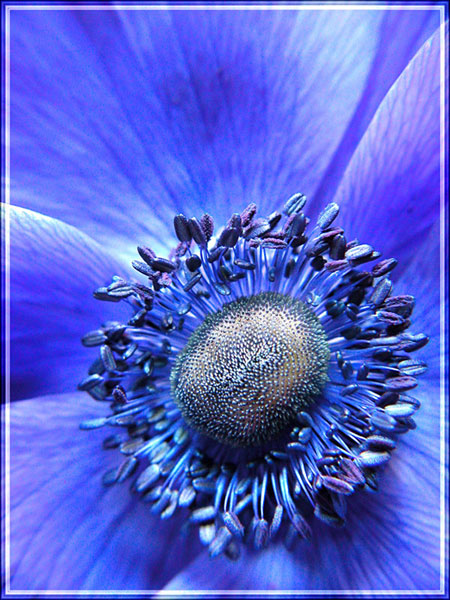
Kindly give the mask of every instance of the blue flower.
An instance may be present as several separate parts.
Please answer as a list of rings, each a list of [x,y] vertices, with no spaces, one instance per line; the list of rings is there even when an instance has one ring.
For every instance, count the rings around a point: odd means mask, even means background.
[[[11,396],[11,589],[16,590],[196,590],[427,590],[439,588],[439,351],[440,33],[438,11],[348,10],[40,10],[11,12]],[[161,497],[154,489],[151,470],[141,473],[137,486],[154,508],[137,498],[135,483],[103,486],[122,477],[135,464],[130,460],[118,471],[117,443],[100,428],[81,433],[78,428],[102,424],[112,411],[75,389],[78,382],[100,400],[107,396],[117,420],[151,405],[141,389],[149,383],[152,349],[166,339],[173,340],[171,374],[163,361],[156,365],[165,374],[154,381],[170,386],[160,398],[161,415],[146,411],[145,418],[162,424],[149,440],[134,416],[128,424],[130,454],[154,440],[175,459],[163,475],[174,477],[184,465],[174,437],[189,451],[204,449],[205,432],[217,467],[221,442],[234,448],[227,458],[249,460],[248,445],[271,443],[286,422],[264,421],[256,434],[236,429],[229,438],[230,420],[210,428],[211,414],[199,414],[190,387],[207,370],[204,356],[189,362],[201,343],[192,332],[206,317],[206,338],[224,323],[208,320],[230,298],[245,297],[228,309],[234,319],[256,314],[245,298],[256,293],[271,326],[275,322],[273,292],[281,291],[310,303],[290,305],[295,326],[310,327],[305,337],[322,348],[322,363],[306,367],[315,374],[304,396],[303,424],[295,430],[294,451],[305,449],[309,461],[317,458],[308,438],[308,419],[330,415],[315,443],[327,438],[340,457],[315,466],[320,485],[298,467],[299,481],[319,519],[307,516],[301,531],[311,528],[311,538],[289,547],[289,525],[296,517],[283,471],[287,460],[277,445],[269,448],[280,465],[278,512],[269,524],[254,506],[256,546],[263,546],[284,511],[279,533],[264,551],[245,544],[236,563],[222,555],[212,559],[187,524],[187,509],[170,510],[162,521],[154,510]],[[379,400],[382,391],[396,395],[390,415],[383,402],[350,427],[352,444],[345,459],[345,440],[337,441],[327,429],[354,417],[352,405],[362,409],[358,385]],[[239,537],[243,520],[232,509],[224,514],[222,531],[203,531],[211,554],[229,550],[227,530]],[[417,357],[429,365],[414,395],[422,405],[415,423],[401,409],[418,407],[408,392],[422,364],[405,358],[405,350],[421,346],[423,338],[408,331],[429,335],[430,342]],[[354,269],[376,255],[373,248],[395,259],[361,280]],[[404,429],[414,429],[398,439],[398,447],[381,474],[378,494],[353,489],[374,487],[374,467],[389,457],[393,438]],[[199,486],[221,486],[219,472],[199,463]],[[109,339],[86,381],[86,372],[95,357],[79,343],[83,335],[86,346]],[[219,259],[208,261],[215,240],[206,247],[212,223],[204,213],[214,216]],[[192,299],[196,323],[183,325],[181,303]],[[343,492],[351,494],[345,528],[333,529],[328,522],[343,520]],[[263,481],[267,468],[249,501],[264,506]],[[137,245],[141,246],[140,281],[130,266]],[[91,295],[100,285],[99,297],[128,296],[126,302],[100,302]],[[374,358],[372,341],[381,338],[386,356]],[[304,196],[288,197],[298,190],[306,194],[309,226],[302,215]],[[389,300],[388,272],[400,300]],[[207,298],[195,296],[197,271]],[[364,362],[378,373],[366,383]],[[155,329],[145,315],[155,302]],[[412,301],[416,297],[411,329],[406,332]],[[273,235],[284,207],[284,229]],[[228,268],[246,276],[230,282]],[[127,323],[135,313],[125,337],[118,323]],[[331,355],[321,347],[323,334],[330,344]],[[284,277],[289,260],[296,278]],[[170,431],[169,447],[163,446],[164,431]],[[181,412],[192,427],[183,429]],[[196,511],[209,509],[200,499]],[[124,373],[134,381],[122,386]],[[253,201],[262,220],[255,221]],[[159,512],[172,507],[170,497]],[[276,256],[286,261],[281,272]],[[307,267],[297,257],[307,256]]]

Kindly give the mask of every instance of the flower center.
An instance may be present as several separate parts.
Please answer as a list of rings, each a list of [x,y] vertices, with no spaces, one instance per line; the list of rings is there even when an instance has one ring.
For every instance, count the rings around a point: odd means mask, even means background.
[[[234,446],[258,446],[275,438],[295,419],[295,415],[311,402],[319,394],[327,380],[327,371],[330,353],[325,332],[317,316],[300,300],[278,293],[267,292],[249,297],[243,297],[224,306],[220,311],[210,314],[192,334],[171,372],[172,391],[185,420],[195,429],[220,442]]]
[[[426,371],[425,363],[409,355],[429,342],[425,334],[409,332],[415,297],[391,294],[393,286],[388,276],[398,262],[390,257],[364,271],[358,267],[381,256],[370,245],[347,240],[343,229],[331,226],[340,209],[333,201],[321,212],[314,227],[307,232],[308,219],[301,211],[307,199],[296,193],[284,205],[285,223],[275,231],[283,216],[276,212],[265,218],[256,217],[257,207],[250,203],[241,214],[233,213],[224,229],[213,240],[214,222],[207,213],[200,218],[175,215],[174,226],[179,242],[170,260],[156,255],[149,247],[137,248],[143,261],[133,261],[134,268],[148,278],[146,284],[115,278],[109,286],[99,288],[94,295],[100,299],[115,302],[122,298],[135,309],[127,324],[109,321],[83,338],[85,346],[100,346],[100,354],[79,386],[96,400],[110,402],[111,416],[83,421],[80,428],[121,427],[125,435],[112,434],[104,440],[104,448],[119,448],[126,460],[103,476],[105,486],[123,482],[140,468],[134,487],[153,512],[167,520],[180,506],[190,510],[189,523],[197,526],[200,541],[209,547],[210,556],[237,557],[241,543],[253,543],[258,551],[280,535],[293,550],[295,531],[302,540],[312,534],[305,514],[311,507],[315,517],[332,526],[345,525],[345,498],[360,489],[377,490],[377,470],[389,461],[397,436],[415,428],[413,416],[421,403],[408,393],[418,384],[416,377]],[[307,295],[315,299],[314,305],[297,300]]]

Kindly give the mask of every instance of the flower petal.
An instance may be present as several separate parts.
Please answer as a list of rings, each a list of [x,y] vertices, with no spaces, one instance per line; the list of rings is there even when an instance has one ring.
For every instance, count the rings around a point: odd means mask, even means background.
[[[440,34],[438,30],[420,50],[385,98],[360,143],[346,171],[334,200],[341,205],[343,221],[349,233],[371,244],[386,255],[393,255],[401,260],[399,272],[414,254],[417,245],[430,229],[439,214],[440,172],[440,83]]]
[[[127,273],[126,269],[110,257],[101,246],[75,228],[59,221],[25,209],[11,206],[9,210],[10,218],[10,294],[11,316],[11,398],[26,398],[31,394],[73,390],[86,373],[90,360],[96,357],[81,345],[81,337],[90,330],[98,328],[100,324],[109,319],[126,318],[127,312],[124,306],[99,301],[93,298],[93,291],[100,286],[110,282],[113,275]]]
[[[170,235],[170,214],[176,211],[199,212],[206,210],[220,217],[256,200],[266,212],[298,189],[312,195],[348,124],[366,82],[378,41],[383,11],[326,10],[276,11],[182,11],[165,9],[148,11],[16,11],[11,13],[12,109],[12,192],[15,203],[60,218],[100,240],[106,246],[131,257],[135,243],[157,243]]]
[[[345,132],[314,197],[316,201],[322,204],[330,201],[354,151],[365,132],[379,105],[391,87],[420,48],[439,26],[439,8],[430,6],[426,9],[423,5],[419,11],[410,8],[402,10],[398,6],[396,10],[388,9],[384,12],[376,51],[367,80],[367,84],[361,97],[351,120]]]
[[[179,534],[180,523],[176,518],[164,522],[150,513],[147,507],[130,494],[127,484],[106,488],[101,483],[101,473],[121,463],[117,450],[103,451],[100,442],[107,434],[105,430],[84,432],[78,429],[79,421],[105,415],[105,408],[80,393],[45,397],[11,404],[11,590],[110,590],[159,589],[187,559],[194,557],[198,546]]]

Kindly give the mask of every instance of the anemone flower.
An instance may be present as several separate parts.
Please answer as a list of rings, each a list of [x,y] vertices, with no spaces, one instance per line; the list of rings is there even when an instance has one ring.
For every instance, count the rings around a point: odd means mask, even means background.
[[[439,252],[440,182],[440,6],[402,7],[259,6],[128,7],[15,7],[9,11],[11,198],[7,222],[10,229],[11,329],[11,402],[7,418],[10,454],[7,574],[11,590],[117,590],[234,590],[359,591],[438,590],[440,585],[440,383]]]

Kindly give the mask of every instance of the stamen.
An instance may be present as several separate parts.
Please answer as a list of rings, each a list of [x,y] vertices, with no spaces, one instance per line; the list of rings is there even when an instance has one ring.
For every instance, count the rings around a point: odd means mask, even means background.
[[[343,229],[333,225],[340,208],[333,202],[323,210],[313,228],[302,211],[306,201],[304,194],[293,194],[282,210],[260,218],[253,203],[240,213],[233,213],[225,226],[214,234],[214,222],[208,214],[199,218],[176,215],[173,222],[178,245],[166,259],[143,245],[133,266],[146,281],[126,281],[116,276],[109,286],[98,288],[93,295],[100,300],[128,303],[132,315],[127,323],[109,322],[81,339],[86,348],[99,348],[100,356],[95,359],[79,387],[98,401],[110,404],[110,417],[87,420],[79,426],[86,430],[102,427],[120,428],[120,434],[107,435],[103,447],[109,451],[117,448],[126,460],[103,476],[104,485],[113,485],[135,477],[133,488],[160,518],[169,519],[177,509],[186,512],[187,525],[197,529],[201,542],[209,547],[211,557],[223,553],[234,560],[239,555],[239,544],[251,544],[259,550],[280,537],[290,549],[296,539],[310,536],[309,520],[313,515],[332,526],[344,526],[347,501],[359,489],[377,490],[377,471],[388,463],[400,436],[416,426],[412,417],[421,405],[411,394],[427,365],[410,354],[427,344],[427,335],[409,332],[414,305],[413,295],[393,296],[390,274],[398,262],[392,258],[381,260],[369,272],[360,266],[381,256],[368,244],[346,239]]]

